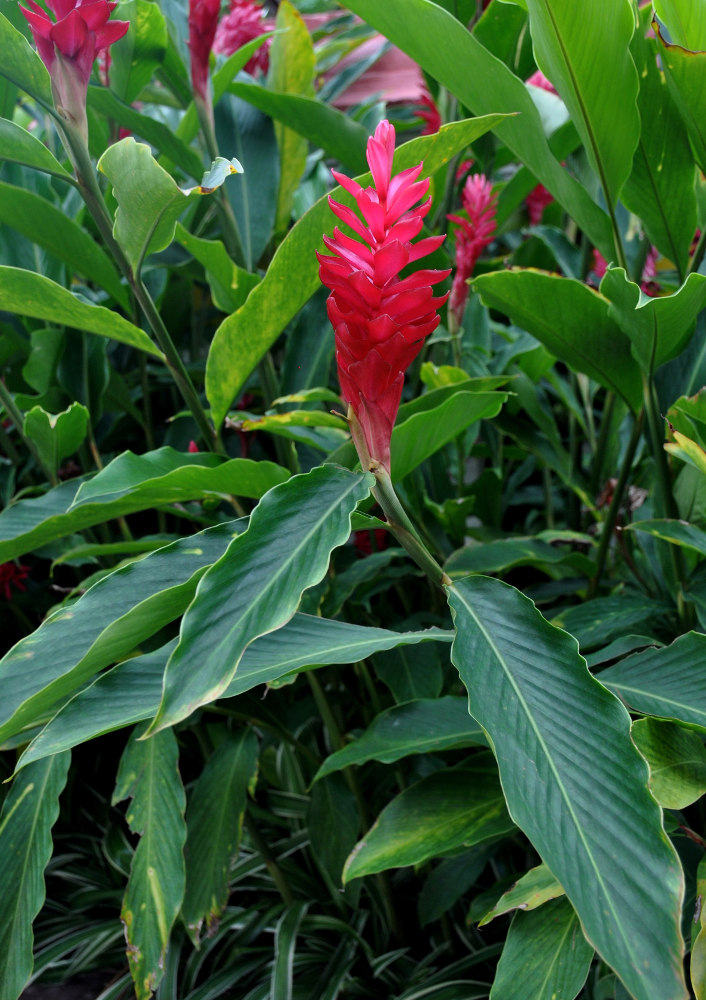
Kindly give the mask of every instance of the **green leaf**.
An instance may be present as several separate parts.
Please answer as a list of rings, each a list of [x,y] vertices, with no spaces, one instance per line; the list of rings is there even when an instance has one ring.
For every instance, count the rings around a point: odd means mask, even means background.
[[[518,909],[525,911],[533,910],[551,900],[564,895],[564,889],[545,864],[541,864],[523,875],[510,889],[506,891],[488,912],[479,922],[479,926],[483,926],[491,921],[496,917]]]
[[[584,938],[577,915],[567,900],[562,899],[552,902],[530,914],[517,913],[513,919],[498,966],[490,996],[491,1000],[553,1000],[559,997],[571,1000],[578,995],[586,980],[594,951]]]
[[[520,565],[533,565],[550,572],[550,568],[563,564],[576,565],[578,559],[585,560],[584,572],[588,575],[593,564],[589,560],[567,548],[552,543],[565,540],[557,536],[555,531],[538,532],[535,536],[517,536],[509,538],[499,538],[486,543],[479,542],[467,545],[453,553],[445,563],[444,569],[452,578],[473,573],[490,573],[505,572]],[[574,539],[566,538],[567,542],[579,542],[584,545],[595,544],[589,536],[580,535]]]
[[[11,81],[14,85],[36,99],[48,109],[53,109],[53,103],[49,75],[41,59],[31,47],[22,33],[16,29],[4,15],[0,14],[0,50],[3,55],[0,75]]]
[[[38,405],[34,407],[25,414],[23,433],[34,443],[42,462],[55,476],[62,461],[76,452],[85,439],[89,424],[89,411],[81,404],[75,401],[63,412],[55,415],[48,413]]]
[[[274,486],[284,482],[289,475],[286,470],[272,462],[246,459],[231,459],[224,462],[221,457],[206,453],[183,453],[166,446],[139,456],[129,451],[123,452],[92,478],[80,484],[70,510],[96,504],[111,505],[120,502],[131,502],[137,510],[152,506],[198,498],[217,497],[226,499],[232,496],[259,498]]]
[[[686,127],[696,159],[703,172],[706,165],[706,129],[704,125],[706,118],[706,90],[703,86],[704,73],[706,72],[706,51],[691,51],[676,44],[666,43],[657,27],[660,59],[671,95]]]
[[[268,83],[272,90],[289,95],[313,95],[316,58],[310,33],[300,13],[288,0],[283,0],[277,8],[276,31],[270,51],[270,61]],[[284,125],[280,120],[275,123],[275,134],[279,150],[280,166],[280,176],[275,223],[275,234],[284,234],[290,221],[294,193],[305,170],[308,151],[308,141],[296,131]]]
[[[530,600],[510,586],[489,578],[472,577],[446,588],[458,633],[451,654],[469,693],[469,710],[487,734],[496,755],[508,809],[562,885],[579,916],[584,933],[637,999],[686,998],[682,972],[682,942],[679,928],[683,878],[677,856],[664,831],[661,811],[647,789],[647,767],[629,739],[630,719],[623,706],[591,676],[577,650],[576,639],[549,625]]]
[[[182,918],[193,941],[198,945],[203,921],[208,938],[216,931],[219,918],[226,906],[229,890],[230,869],[238,854],[248,790],[257,775],[258,745],[253,729],[248,728],[237,734],[229,733],[210,758],[191,791],[186,818],[187,836],[185,852],[186,870],[186,888],[182,909]]]
[[[326,775],[352,765],[358,765],[374,760],[389,764],[407,756],[475,745],[486,745],[485,736],[468,713],[467,700],[459,697],[447,696],[437,699],[421,699],[394,706],[378,714],[368,728],[350,744],[328,756],[315,775],[314,782],[318,781]]]
[[[697,901],[691,927],[692,937],[692,946],[690,960],[690,975],[692,988],[697,1000],[703,1000],[706,996],[706,909],[703,905],[704,898],[706,898],[706,857],[702,857],[697,869],[696,882]]]
[[[20,315],[44,320],[103,336],[131,346],[155,357],[162,359],[163,355],[145,332],[108,308],[87,303],[68,290],[40,274],[13,267],[0,266],[0,309]]]
[[[240,307],[260,279],[258,275],[253,274],[235,265],[221,241],[204,239],[192,235],[181,223],[177,222],[174,240],[185,248],[205,269],[214,304],[217,308],[226,313],[230,313]]]
[[[270,989],[268,996],[272,1000],[293,1000],[293,976],[294,954],[297,934],[302,920],[310,904],[303,902],[296,902],[289,905],[278,921],[275,928],[274,959],[272,966]]]
[[[141,836],[132,862],[121,914],[127,942],[127,957],[138,1000],[149,1000],[161,980],[170,933],[183,899],[185,884],[183,849],[186,838],[186,826],[184,820],[185,796],[178,769],[178,745],[172,731],[165,731],[147,741],[139,740],[139,729],[133,735],[121,758],[112,805],[131,797],[126,819],[131,831]]]
[[[656,799],[664,808],[683,809],[699,799],[706,791],[706,751],[702,739],[695,733],[673,723],[648,718],[635,721],[632,727],[632,740],[647,760],[650,770],[650,787]]]
[[[116,12],[116,19],[126,19],[130,25],[128,33],[110,47],[110,86],[120,99],[129,105],[137,99],[143,89],[153,78],[156,71],[162,64],[166,55],[168,36],[165,18],[158,4],[144,0],[122,0]]]
[[[256,638],[284,624],[293,616],[303,591],[318,582],[327,570],[331,551],[345,541],[350,533],[350,517],[357,503],[368,496],[373,479],[369,474],[360,476],[333,466],[325,466],[295,477],[269,491],[252,514],[248,530],[230,546],[222,558],[207,572],[182,622],[180,640],[167,666],[162,703],[151,731],[169,727],[225,693],[247,646]],[[198,672],[193,672],[193,662],[201,664]]]
[[[533,335],[554,355],[575,370],[587,374],[606,388],[619,394],[636,413],[642,402],[642,385],[639,367],[631,355],[630,342],[610,314],[610,302],[604,296],[577,280],[533,270],[510,269],[479,276],[472,284],[487,306],[503,311],[513,322]]]
[[[613,638],[625,635],[627,631],[635,626],[648,622],[652,624],[656,616],[669,611],[669,607],[641,595],[618,594],[610,597],[592,599],[566,609],[552,619],[553,625],[570,633],[576,638],[582,650],[601,646]]]
[[[193,596],[197,582],[207,566],[219,558],[236,532],[244,528],[244,522],[230,522],[178,541],[139,560],[117,569],[90,588],[73,605],[58,608],[33,633],[21,640],[0,661],[0,681],[4,694],[0,708],[0,741],[33,722],[104,667],[129,654],[139,642],[179,616]]]
[[[655,0],[654,7],[657,16],[665,23],[669,30],[671,39],[676,44],[695,51],[706,49],[706,9],[702,3],[691,0]]]
[[[301,671],[324,665],[354,663],[379,651],[401,645],[432,641],[451,642],[452,633],[433,628],[416,632],[399,633],[379,628],[364,627],[297,613],[290,622],[276,631],[257,639],[246,649],[235,676],[223,697],[234,697],[262,684],[267,684]],[[156,651],[129,659],[99,677],[64,706],[33,741],[23,755],[21,765],[100,735],[154,716],[161,700],[163,675],[168,659],[176,644],[175,640]],[[177,605],[177,615],[183,606],[181,592],[172,590],[167,596]]]
[[[342,872],[346,859],[355,845],[360,827],[360,816],[355,796],[342,776],[337,774],[328,776],[314,785],[306,817],[306,821],[312,849],[316,858],[336,890],[340,890]]]
[[[221,185],[227,176],[243,171],[239,163],[219,157],[197,187],[188,189],[179,188],[175,181],[155,160],[148,146],[128,137],[108,147],[96,165],[111,183],[118,206],[115,218],[114,234],[135,272],[139,273],[144,259],[151,253],[165,249],[173,239],[177,220],[186,207],[192,194],[208,194]]]
[[[34,764],[15,779],[0,814],[0,890],[3,901],[3,918],[0,928],[0,1000],[16,1000],[26,985],[33,969],[33,944],[32,923],[45,900],[44,870],[52,854],[51,829],[59,814],[59,796],[65,784],[70,760],[69,754],[62,754]]]
[[[674,262],[682,278],[686,271],[691,243],[697,226],[696,199],[694,189],[694,161],[681,118],[657,63],[651,42],[646,39],[641,29],[634,32],[631,49],[640,78],[638,101],[642,127],[631,173],[620,197],[627,207],[641,219],[649,239],[666,257]]]
[[[444,668],[439,649],[433,646],[426,646],[407,648],[395,648],[383,655],[374,658],[375,675],[390,689],[397,703],[403,703],[420,699],[435,699],[439,697],[444,683]],[[369,556],[364,562],[368,561],[374,556]]]
[[[637,107],[639,79],[628,47],[635,28],[635,17],[629,0],[594,0],[586,16],[578,17],[571,5],[559,0],[527,0],[530,30],[537,64],[554,85],[566,104],[593,167],[597,171],[606,200],[611,210],[615,207],[622,187],[629,175],[640,132],[640,118]],[[620,100],[611,99],[611,95],[620,93]]]
[[[344,883],[356,878],[388,869],[418,864],[451,850],[504,836],[513,830],[513,824],[508,815],[492,757],[489,753],[481,753],[463,766],[435,771],[403,791],[383,810],[373,826],[357,845],[347,861],[343,873]]]
[[[71,183],[75,183],[74,178],[68,173],[51,152],[39,139],[17,124],[4,118],[0,118],[0,148],[2,152],[2,159],[11,162],[22,164],[58,177]]]
[[[356,174],[366,171],[365,150],[368,136],[365,128],[342,112],[318,99],[311,97],[275,91],[256,84],[238,82],[231,85],[230,91],[268,115],[276,121],[289,124],[290,128],[314,145],[325,150],[328,156],[332,157]]]
[[[608,260],[613,255],[613,241],[608,218],[589,197],[585,189],[564,170],[550,151],[537,110],[523,83],[498,59],[493,56],[457,19],[428,0],[388,0],[383,4],[376,0],[349,0],[346,6],[404,51],[428,73],[456,96],[463,105],[479,116],[499,111],[513,116],[495,127],[496,134],[550,191]],[[588,18],[575,19],[586,31]]]
[[[600,293],[610,301],[609,314],[630,341],[632,354],[644,372],[650,376],[663,364],[682,352],[694,332],[697,316],[706,303],[706,276],[696,273],[691,274],[677,292],[669,296],[650,297],[641,292],[639,285],[629,281],[623,268],[608,268],[601,282]]]
[[[647,715],[674,720],[706,733],[706,677],[702,666],[706,652],[706,634],[692,631],[681,636],[667,647],[651,648],[627,657],[598,675],[599,681],[620,696],[630,708]]]
[[[643,532],[676,545],[696,551],[706,557],[706,531],[692,524],[676,519],[648,519],[627,524],[624,530]]]
[[[263,279],[240,309],[222,323],[215,334],[207,362],[206,377],[207,395],[211,405],[214,422],[220,426],[231,404],[253,369],[287,324],[320,286],[315,250],[322,249],[322,235],[333,223],[327,196],[319,200],[292,228],[278,248]],[[397,172],[414,165],[423,159],[425,164],[424,177],[432,174],[470,144],[502,120],[501,116],[489,115],[484,118],[467,120],[446,126],[433,136],[421,137],[405,144],[396,151],[393,170]],[[330,193],[337,200],[352,206],[353,201],[339,186]],[[358,183],[371,184],[370,173],[357,178]]]

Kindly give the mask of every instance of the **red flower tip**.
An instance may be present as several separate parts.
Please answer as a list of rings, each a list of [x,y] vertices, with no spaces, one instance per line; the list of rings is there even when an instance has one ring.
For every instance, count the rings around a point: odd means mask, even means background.
[[[211,49],[215,39],[220,11],[220,0],[189,0],[189,42],[192,84],[195,96],[207,103],[208,97],[209,61]]]
[[[482,252],[493,240],[496,227],[497,196],[493,193],[490,181],[483,174],[474,174],[467,179],[462,192],[462,205],[466,215],[449,215],[448,219],[460,226],[456,232],[456,272],[454,276],[449,304],[449,309],[457,325],[461,325],[468,294],[468,281]]]
[[[538,68],[525,82],[528,84],[539,88],[558,96],[554,86],[542,72]]]
[[[194,440],[190,440],[187,449],[188,453],[199,453],[199,448],[197,444]]]
[[[554,199],[550,192],[541,183],[536,185],[526,198],[525,202],[528,212],[530,224],[534,226],[540,224],[544,210],[549,204],[553,203]]]
[[[438,132],[442,124],[442,119],[439,111],[433,99],[428,91],[424,91],[420,97],[418,102],[421,107],[414,112],[415,117],[421,120],[425,124],[420,135],[430,135]]]
[[[8,602],[12,599],[12,592],[11,587],[15,587],[18,591],[25,591],[24,582],[30,573],[30,567],[12,562],[7,562],[0,565],[0,592]]]
[[[213,51],[228,56],[246,44],[275,27],[270,20],[263,19],[263,8],[253,0],[231,0],[230,11],[221,21],[218,27],[213,45]],[[269,66],[269,58],[270,40],[266,40],[257,50],[243,68],[253,75],[257,72],[266,73]]]
[[[336,179],[355,200],[362,219],[351,209],[329,198],[333,213],[361,239],[351,238],[336,227],[332,236],[323,239],[333,256],[318,254],[321,281],[332,291],[327,302],[328,314],[334,328],[339,379],[343,396],[348,404],[352,432],[364,469],[373,459],[390,471],[390,435],[399,407],[405,371],[422,348],[423,341],[439,324],[438,310],[448,296],[434,297],[432,286],[447,277],[451,270],[416,270],[402,279],[399,272],[437,249],[445,237],[430,237],[413,244],[412,240],[420,233],[431,202],[426,197],[430,179],[418,181],[423,163],[392,176],[395,141],[394,127],[383,120],[367,143],[367,158],[373,178],[373,186],[364,188],[346,176],[333,172]]]

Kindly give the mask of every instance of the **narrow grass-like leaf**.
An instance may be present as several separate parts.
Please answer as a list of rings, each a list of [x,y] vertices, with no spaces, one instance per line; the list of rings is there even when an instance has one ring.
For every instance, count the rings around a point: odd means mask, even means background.
[[[193,941],[198,944],[202,926],[209,937],[215,932],[228,898],[230,868],[238,853],[248,790],[257,772],[258,744],[254,732],[248,728],[237,734],[229,733],[210,758],[191,791],[186,818],[187,836],[185,852],[186,870],[186,888],[182,909],[182,918]]]
[[[511,833],[514,824],[508,815],[492,755],[480,754],[467,764],[434,772],[403,791],[382,812],[373,826],[355,848],[346,862],[343,873],[344,882],[383,870],[417,864],[464,845],[468,846]]]
[[[554,1000],[559,997],[566,1000],[574,1000],[585,983],[593,956],[593,950],[583,936],[579,919],[568,901],[561,899],[549,903],[538,910],[527,914],[517,913],[512,922],[498,966],[490,996],[491,1000]]]
[[[572,637],[548,624],[531,601],[513,588],[491,578],[471,577],[446,588],[458,633],[451,654],[469,693],[469,710],[487,734],[497,758],[508,809],[562,885],[575,908],[586,936],[638,1000],[681,1000],[687,996],[683,980],[680,924],[683,878],[678,858],[663,828],[661,811],[649,792],[647,766],[630,740],[630,719],[623,705],[590,675]]]
[[[72,605],[60,608],[48,617],[36,631],[20,641],[0,661],[0,684],[4,693],[0,707],[0,740],[5,740],[40,717],[59,701],[64,700],[101,669],[131,652],[139,642],[179,616],[193,596],[198,580],[208,566],[219,558],[237,532],[245,529],[245,521],[220,525],[174,543],[116,570],[93,586]]]
[[[33,945],[32,922],[42,906],[45,896],[44,871],[52,852],[51,829],[59,813],[58,799],[66,781],[70,757],[68,753],[50,757],[29,767],[15,780],[5,801],[0,819],[0,892],[3,902],[3,918],[0,924],[0,1000],[16,1000],[26,985],[33,968]]]
[[[320,767],[314,780],[354,764],[358,765],[373,760],[388,764],[409,755],[477,745],[488,745],[485,736],[469,714],[466,698],[446,696],[438,699],[421,699],[394,706],[377,715],[367,730],[346,747],[331,754]]]
[[[165,676],[164,697],[151,731],[175,724],[199,707],[223,695],[233,678],[244,651],[253,640],[285,624],[293,616],[303,591],[318,582],[327,570],[331,551],[346,540],[350,533],[350,517],[357,503],[369,494],[373,478],[368,474],[359,476],[330,464],[293,478],[268,492],[251,516],[249,527],[204,577],[182,623],[179,643],[170,659]],[[196,673],[192,668],[195,661],[201,665]]]
[[[184,895],[185,877],[183,850],[186,836],[184,791],[178,769],[178,747],[174,733],[166,731],[147,741],[138,740],[139,730],[131,738],[121,759],[113,799],[114,805],[128,797],[132,800],[126,815],[131,832],[141,835],[133,859],[121,913],[127,940],[127,957],[138,1000],[149,1000],[162,978],[166,951],[171,931]]]
[[[275,954],[273,963],[269,997],[273,1000],[293,1000],[293,973],[294,953],[297,935],[301,923],[310,903],[297,902],[291,904],[284,912],[275,929]]]

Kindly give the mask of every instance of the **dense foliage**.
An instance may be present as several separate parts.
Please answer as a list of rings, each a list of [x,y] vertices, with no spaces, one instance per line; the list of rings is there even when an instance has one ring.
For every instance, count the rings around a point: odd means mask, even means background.
[[[11,0],[0,10],[0,691],[0,888],[0,1000],[16,1000],[29,981],[60,982],[89,971],[106,974],[100,1000],[290,1000],[470,1000],[677,1000],[706,998],[705,817],[706,735],[706,187],[706,0],[513,0],[282,0],[278,3],[153,0],[28,0],[26,9]]]

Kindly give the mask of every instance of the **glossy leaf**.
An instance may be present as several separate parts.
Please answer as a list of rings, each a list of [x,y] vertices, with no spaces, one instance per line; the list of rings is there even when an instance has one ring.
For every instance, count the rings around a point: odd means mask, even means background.
[[[677,856],[663,829],[661,811],[647,789],[647,767],[629,739],[630,719],[622,704],[590,675],[572,637],[548,624],[531,601],[513,588],[490,578],[472,577],[446,588],[458,633],[451,654],[469,693],[469,710],[488,735],[496,755],[509,811],[562,885],[579,916],[584,933],[637,999],[686,998],[682,974],[682,944],[679,926],[683,884]]]
[[[47,173],[73,183],[74,179],[64,168],[49,149],[35,136],[19,125],[4,118],[0,118],[0,145],[3,160],[22,164]]]
[[[297,613],[286,626],[256,640],[246,649],[235,676],[223,697],[234,697],[263,684],[268,684],[306,669],[324,665],[354,663],[375,653],[399,645],[433,641],[451,642],[452,633],[433,628],[414,632],[395,632],[379,628],[364,627]],[[21,765],[95,737],[154,716],[161,700],[163,674],[168,660],[176,644],[174,640],[154,652],[128,659],[99,677],[69,701],[44,728],[23,754]]]
[[[610,301],[609,314],[630,341],[633,356],[645,373],[650,376],[663,364],[680,354],[693,334],[697,316],[706,303],[706,276],[692,272],[678,291],[671,295],[651,298],[644,295],[637,284],[628,280],[623,268],[609,268],[601,282],[600,293]]]
[[[632,738],[642,755],[647,759],[650,770],[650,787],[656,799],[664,808],[683,809],[699,799],[706,791],[706,751],[702,739],[695,733],[673,723],[648,718],[633,722]]]
[[[178,541],[139,560],[119,568],[87,590],[73,605],[58,608],[31,634],[15,645],[0,661],[0,679],[4,695],[0,708],[0,739],[5,739],[40,717],[104,667],[129,654],[139,642],[179,616],[193,596],[197,581],[208,565],[218,559],[243,523],[231,522]]]
[[[14,267],[0,266],[0,309],[20,315],[45,320],[109,338],[136,348],[155,357],[162,358],[162,354],[146,333],[115,312],[102,306],[89,305],[61,286],[42,275]]]
[[[694,51],[706,49],[706,10],[701,2],[690,0],[655,0],[654,7],[656,14],[668,27],[671,39],[674,43]]]
[[[41,59],[30,46],[22,33],[16,29],[4,15],[0,12],[0,50],[3,54],[2,65],[0,75],[11,81],[17,88],[24,91],[39,101],[47,108],[53,108],[53,103],[49,75]]]
[[[184,817],[185,796],[178,769],[178,747],[174,733],[166,731],[147,741],[138,740],[138,730],[131,739],[121,759],[112,801],[113,806],[128,797],[132,800],[125,816],[131,831],[140,837],[132,862],[121,914],[127,942],[127,957],[138,1000],[149,1000],[162,978],[168,941],[184,895],[185,873],[183,854],[186,832]]]
[[[499,111],[512,115],[495,129],[498,136],[573,217],[595,246],[610,260],[613,245],[608,218],[589,197],[587,193],[568,173],[550,151],[537,110],[524,85],[501,61],[494,56],[454,17],[429,0],[387,0],[383,5],[376,0],[349,0],[347,6],[404,51],[428,73],[456,96],[463,105],[479,116]],[[585,26],[585,18],[578,18],[575,23]]]
[[[294,478],[268,492],[251,516],[248,529],[207,572],[182,622],[179,643],[170,659],[165,676],[163,700],[151,731],[170,726],[191,714],[197,708],[223,695],[233,678],[244,651],[253,640],[285,624],[293,616],[303,591],[318,582],[327,570],[331,551],[346,540],[350,533],[350,517],[357,503],[369,494],[373,478],[369,474],[359,476],[331,465]],[[193,672],[193,662],[201,664],[198,672]]]
[[[467,764],[451,769],[438,770],[405,789],[383,810],[373,826],[356,846],[347,861],[343,873],[344,882],[388,869],[418,864],[463,845],[469,846],[510,833],[513,829],[513,824],[507,812],[492,756],[487,753],[474,758]]]
[[[661,62],[671,95],[687,129],[696,159],[703,172],[706,165],[706,133],[703,128],[706,119],[706,91],[702,85],[706,68],[706,51],[692,51],[677,44],[668,44],[657,30]]]
[[[498,916],[516,910],[531,911],[551,900],[564,895],[564,889],[545,864],[541,864],[523,875],[508,891],[504,892],[500,898],[488,913],[479,922],[479,926],[483,926]]]
[[[598,173],[607,203],[613,209],[630,171],[640,132],[640,120],[636,101],[639,88],[638,75],[628,47],[636,24],[630,0],[593,0],[589,16],[577,17],[575,9],[561,0],[527,0],[534,53],[539,67],[552,82],[562,98],[581,137],[590,161]],[[616,92],[622,96],[619,102],[614,99]]]
[[[629,707],[644,714],[677,721],[706,732],[706,677],[702,666],[706,652],[706,634],[692,631],[681,636],[669,646],[648,649],[630,656],[601,672],[598,676],[601,682],[621,697]]]
[[[69,754],[62,754],[34,764],[14,780],[0,815],[0,889],[2,893],[4,914],[0,930],[0,1000],[16,1000],[27,984],[33,968],[33,943],[32,922],[45,901],[44,870],[52,854],[51,829],[59,814],[59,796],[65,785],[69,763]]]
[[[565,564],[581,566],[585,561],[584,571],[588,575],[593,564],[588,559],[566,547],[553,543],[565,541],[571,544],[572,539],[557,537],[555,532],[545,531],[532,536],[519,536],[508,538],[501,538],[485,543],[481,542],[467,545],[453,553],[445,563],[445,571],[452,577],[474,573],[488,573],[505,572],[512,568],[523,565],[533,565],[551,572],[551,568]],[[589,536],[580,536],[572,541],[582,544],[594,544]]]
[[[640,408],[642,400],[640,371],[630,352],[630,342],[610,314],[610,303],[604,296],[578,281],[538,271],[512,269],[479,276],[473,283],[486,305],[504,312],[513,322],[533,335],[554,355],[575,370],[587,374],[606,388],[622,396],[635,412]]]
[[[143,89],[152,79],[164,60],[168,38],[167,26],[164,15],[157,4],[143,0],[122,0],[118,16],[129,21],[130,27],[126,35],[110,47],[110,86],[120,99],[130,105],[136,100]]]
[[[653,624],[655,617],[669,611],[669,607],[639,594],[621,594],[617,601],[615,597],[595,598],[566,609],[552,619],[552,624],[571,633],[577,640],[582,650],[593,648],[604,644],[613,638],[624,636],[628,630],[644,623]]]
[[[186,887],[182,909],[182,917],[193,942],[198,943],[204,923],[206,936],[212,936],[228,900],[230,869],[238,853],[248,790],[257,775],[258,744],[253,730],[248,728],[237,734],[228,733],[210,758],[191,791],[186,817],[187,835],[185,852],[186,872]]]
[[[332,228],[333,219],[327,198],[321,198],[292,228],[277,250],[263,279],[241,308],[221,324],[214,337],[207,362],[206,387],[214,421],[219,425],[251,372],[285,326],[320,286],[315,250],[322,248],[321,235]],[[422,137],[405,144],[396,151],[393,170],[397,172],[425,160],[425,176],[433,173],[479,137],[502,121],[502,116],[490,115],[484,118],[464,121],[449,125],[433,136]],[[354,203],[339,186],[332,191],[333,198],[347,204]],[[370,173],[355,179],[364,185],[370,184]]]
[[[625,530],[629,530],[646,533],[655,537],[695,551],[706,557],[706,531],[693,524],[675,519],[648,519],[633,522],[625,526]]]
[[[62,461],[76,452],[85,439],[89,424],[89,413],[85,406],[75,401],[63,412],[55,415],[48,413],[39,406],[34,407],[25,414],[23,432],[32,441],[38,452],[44,466],[55,475]]]
[[[327,757],[315,776],[315,782],[333,772],[352,765],[358,765],[374,760],[389,764],[409,755],[434,752],[455,748],[486,744],[485,736],[468,713],[467,699],[453,696],[447,696],[437,699],[421,699],[394,706],[378,714],[368,728],[350,744]]]
[[[491,1000],[551,1000],[559,997],[574,1000],[585,983],[593,956],[593,950],[584,938],[578,917],[567,900],[562,899],[549,903],[540,909],[528,914],[518,913],[513,920],[500,959],[490,996]]]

